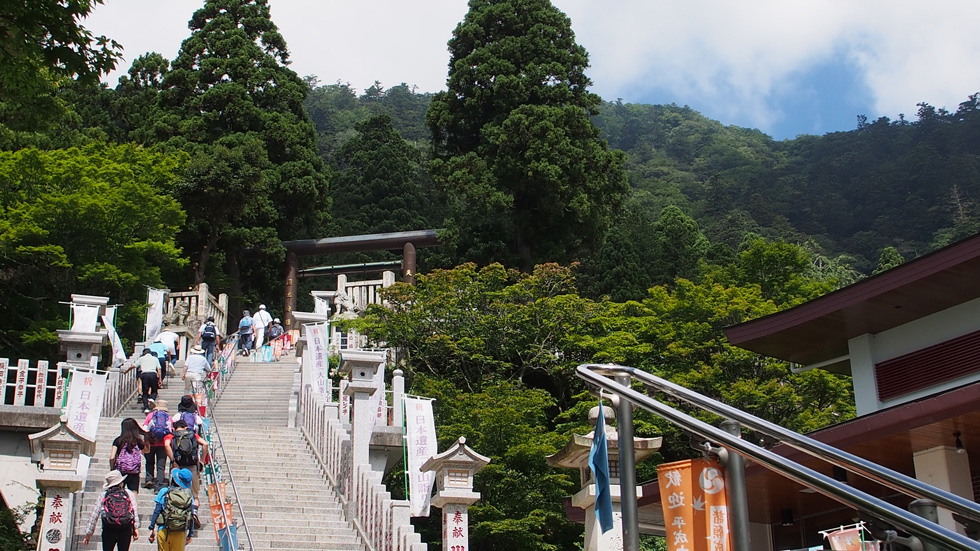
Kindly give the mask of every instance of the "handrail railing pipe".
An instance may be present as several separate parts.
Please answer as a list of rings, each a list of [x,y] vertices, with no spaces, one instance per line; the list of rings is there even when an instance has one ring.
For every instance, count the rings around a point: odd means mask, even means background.
[[[227,472],[228,476],[239,512],[245,532],[248,543],[249,549],[254,551],[254,546],[246,518],[241,503],[239,492],[232,471],[228,467]],[[218,443],[217,447],[221,450],[223,465],[229,465],[228,459],[223,447],[219,429],[213,411],[213,403],[208,407],[208,416],[210,420],[209,426],[213,430]],[[226,519],[225,526],[230,530],[231,523]],[[222,513],[224,516],[224,504],[222,503]]]
[[[964,551],[980,551],[980,543],[958,533],[842,483],[828,476],[822,474],[679,411],[614,380],[608,377],[626,374],[634,376],[638,370],[622,366],[598,364],[584,364],[577,367],[577,375],[595,386],[610,391],[667,420],[707,440],[724,445],[728,449],[798,483],[812,488],[825,496],[886,521],[926,541],[940,546],[944,549]],[[635,506],[635,502],[623,506]]]
[[[879,465],[860,457],[805,436],[695,392],[662,378],[632,367],[622,367],[638,380],[672,397],[686,402],[720,416],[738,421],[747,427],[778,440],[790,446],[891,488],[921,499],[929,499],[975,522],[980,522],[980,505],[955,494],[927,484],[914,478]]]

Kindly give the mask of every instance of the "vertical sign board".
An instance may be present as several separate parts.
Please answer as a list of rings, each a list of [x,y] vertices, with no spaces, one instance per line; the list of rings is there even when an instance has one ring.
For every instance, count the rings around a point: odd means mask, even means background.
[[[377,390],[371,395],[368,404],[369,409],[378,412],[377,416],[372,417],[372,423],[371,427],[373,432],[373,427],[378,425],[378,421],[383,421],[379,424],[383,426],[387,426],[387,416],[382,414],[383,409],[385,402],[385,366],[385,362],[381,362],[378,367],[374,376],[374,383]]]
[[[728,510],[723,472],[718,463],[713,460],[696,459],[658,465],[658,478],[667,536],[668,551],[727,551],[731,550]]]
[[[447,503],[443,509],[443,549],[446,551],[468,551],[468,509],[466,505],[451,503]]]
[[[326,323],[319,323],[317,324],[308,324],[305,326],[307,330],[307,340],[311,351],[311,355],[313,374],[313,387],[316,393],[320,395],[325,395],[327,390],[326,381],[328,374],[329,363],[328,350],[328,327]]]
[[[434,480],[432,471],[421,472],[421,464],[437,454],[437,442],[435,433],[432,400],[415,398],[404,398],[407,447],[407,451],[411,516],[416,517],[429,515],[431,491]]]
[[[29,360],[23,359],[18,361],[15,391],[14,405],[21,406],[25,405],[25,401],[29,364]]]
[[[53,406],[61,408],[63,405],[64,396],[66,388],[66,380],[63,374],[62,364],[60,362],[56,368],[55,398]]]
[[[9,362],[9,358],[0,358],[0,405],[6,405],[6,397],[7,375]]]
[[[68,424],[76,432],[90,439],[95,440],[103,405],[107,374],[98,374],[94,372],[75,370],[72,374],[67,406]]]
[[[45,551],[66,551],[69,547],[71,536],[69,529],[71,525],[71,514],[74,495],[65,488],[48,488],[45,493],[45,504],[39,537],[38,549]]]
[[[340,421],[348,425],[350,422],[351,406],[351,397],[346,394],[346,390],[349,385],[349,381],[343,378],[340,382],[339,392],[340,392]]]
[[[35,379],[35,385],[34,406],[45,406],[47,374],[49,362],[45,360],[38,361]]]

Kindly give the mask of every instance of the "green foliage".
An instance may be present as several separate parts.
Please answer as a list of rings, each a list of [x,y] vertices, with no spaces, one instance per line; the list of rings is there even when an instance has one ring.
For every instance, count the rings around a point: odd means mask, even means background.
[[[432,207],[436,202],[430,182],[424,170],[420,151],[402,139],[394,128],[389,115],[379,115],[355,126],[358,134],[343,145],[336,157],[337,172],[333,187],[334,219],[342,235],[351,235],[425,229],[435,227],[440,223],[439,210]]]
[[[15,140],[14,131],[36,132],[49,129],[69,114],[64,103],[56,97],[57,88],[72,78],[92,84],[97,83],[100,76],[112,70],[121,54],[119,44],[103,36],[97,37],[78,23],[104,0],[33,0],[29,2],[5,2],[0,9],[0,144],[8,146]]]
[[[358,328],[374,340],[400,347],[408,354],[408,369],[450,381],[459,387],[478,392],[487,384],[520,380],[533,387],[547,389],[563,407],[580,384],[572,373],[574,367],[586,359],[577,354],[568,339],[584,328],[597,308],[596,304],[577,296],[570,270],[556,265],[540,265],[529,275],[494,264],[480,269],[472,264],[465,264],[450,270],[439,270],[418,276],[415,287],[398,283],[384,292],[387,307],[371,307]]]
[[[193,283],[203,281],[209,273],[217,282],[230,281],[230,293],[237,298],[248,288],[257,298],[272,290],[271,276],[278,270],[284,254],[279,241],[326,233],[330,206],[325,168],[317,152],[315,130],[303,107],[310,86],[289,69],[286,43],[272,20],[266,0],[209,0],[190,18],[191,35],[183,42],[177,57],[168,68],[165,60],[154,54],[140,59],[117,89],[120,102],[127,102],[137,111],[148,110],[148,117],[129,133],[135,138],[163,143],[169,148],[185,151],[191,155],[185,180],[175,193],[188,213],[188,222],[180,241],[194,261]],[[246,248],[255,252],[247,261],[243,255]],[[217,260],[224,265],[211,266],[211,260]]]
[[[877,266],[873,272],[873,275],[883,272],[903,264],[905,260],[897,250],[895,247],[884,247],[878,260]]]
[[[19,517],[18,513],[3,506],[0,510],[0,550],[5,551],[33,551],[36,547],[29,534],[25,534],[21,532],[18,525]]]
[[[451,56],[447,91],[435,94],[427,115],[436,157],[431,166],[432,176],[444,191],[452,211],[453,243],[460,257],[481,262],[498,261],[530,271],[534,264],[554,260],[569,260],[598,247],[615,211],[628,191],[621,153],[610,151],[590,119],[601,100],[586,90],[590,82],[583,72],[589,63],[586,51],[575,42],[569,19],[547,0],[515,0],[487,3],[473,0],[466,16],[454,31],[449,47]]]
[[[54,330],[62,327],[63,309],[58,302],[75,293],[110,296],[114,302],[126,305],[120,315],[120,327],[138,320],[140,303],[145,300],[145,285],[161,286],[185,261],[174,239],[186,216],[171,195],[187,156],[163,154],[132,145],[116,146],[93,144],[82,148],[48,151],[29,149],[0,154],[0,293],[5,297],[0,304],[0,355],[14,357],[54,357],[57,339]]]
[[[469,393],[463,392],[447,381],[433,379],[420,375],[413,381],[412,392],[435,398],[434,409],[440,450],[448,448],[461,436],[466,438],[466,444],[491,459],[491,463],[476,475],[473,488],[481,494],[481,500],[470,508],[470,527],[471,547],[475,550],[495,550],[555,551],[574,547],[581,538],[581,527],[567,522],[561,499],[578,489],[575,472],[548,467],[544,458],[562,449],[568,436],[553,432],[549,425],[549,412],[554,406],[554,399],[545,391],[527,388],[516,382],[503,381],[486,385],[481,392]]]

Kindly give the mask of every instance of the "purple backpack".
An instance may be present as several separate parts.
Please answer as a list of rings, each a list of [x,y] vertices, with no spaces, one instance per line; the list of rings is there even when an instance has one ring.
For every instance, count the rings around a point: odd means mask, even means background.
[[[139,474],[142,461],[142,453],[139,447],[134,445],[130,449],[124,445],[118,451],[115,463],[116,470],[123,474]]]

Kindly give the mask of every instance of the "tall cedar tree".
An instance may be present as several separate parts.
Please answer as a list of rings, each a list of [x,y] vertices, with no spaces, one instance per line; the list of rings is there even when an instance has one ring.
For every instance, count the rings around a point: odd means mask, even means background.
[[[628,190],[623,153],[609,150],[590,120],[601,100],[586,89],[591,83],[584,73],[588,65],[587,51],[575,42],[570,20],[547,0],[471,0],[464,20],[456,28],[449,43],[451,58],[446,91],[435,94],[426,119],[432,133],[436,158],[431,165],[433,177],[446,196],[453,213],[447,225],[461,258],[480,262],[499,261],[530,271],[534,264],[551,260],[570,261],[598,246],[616,208]]]
[[[261,288],[258,277],[269,277],[282,251],[278,240],[314,236],[325,228],[330,206],[323,163],[317,153],[315,129],[302,106],[310,87],[286,66],[289,58],[284,39],[271,19],[267,0],[207,0],[188,23],[192,33],[183,43],[171,69],[163,76],[160,118],[153,127],[156,138],[192,153],[186,184],[178,192],[188,215],[185,249],[196,257],[195,282],[204,281],[209,260],[216,251],[223,251],[234,294],[238,283],[251,277],[252,286]],[[273,252],[266,258],[274,263],[260,276],[260,268],[246,274],[239,271],[241,252],[247,248]]]
[[[433,222],[433,201],[423,167],[421,152],[402,138],[393,126],[391,116],[379,115],[360,123],[355,127],[359,134],[345,143],[337,155],[337,175],[333,185],[334,217],[343,235],[416,230],[429,228]]]

